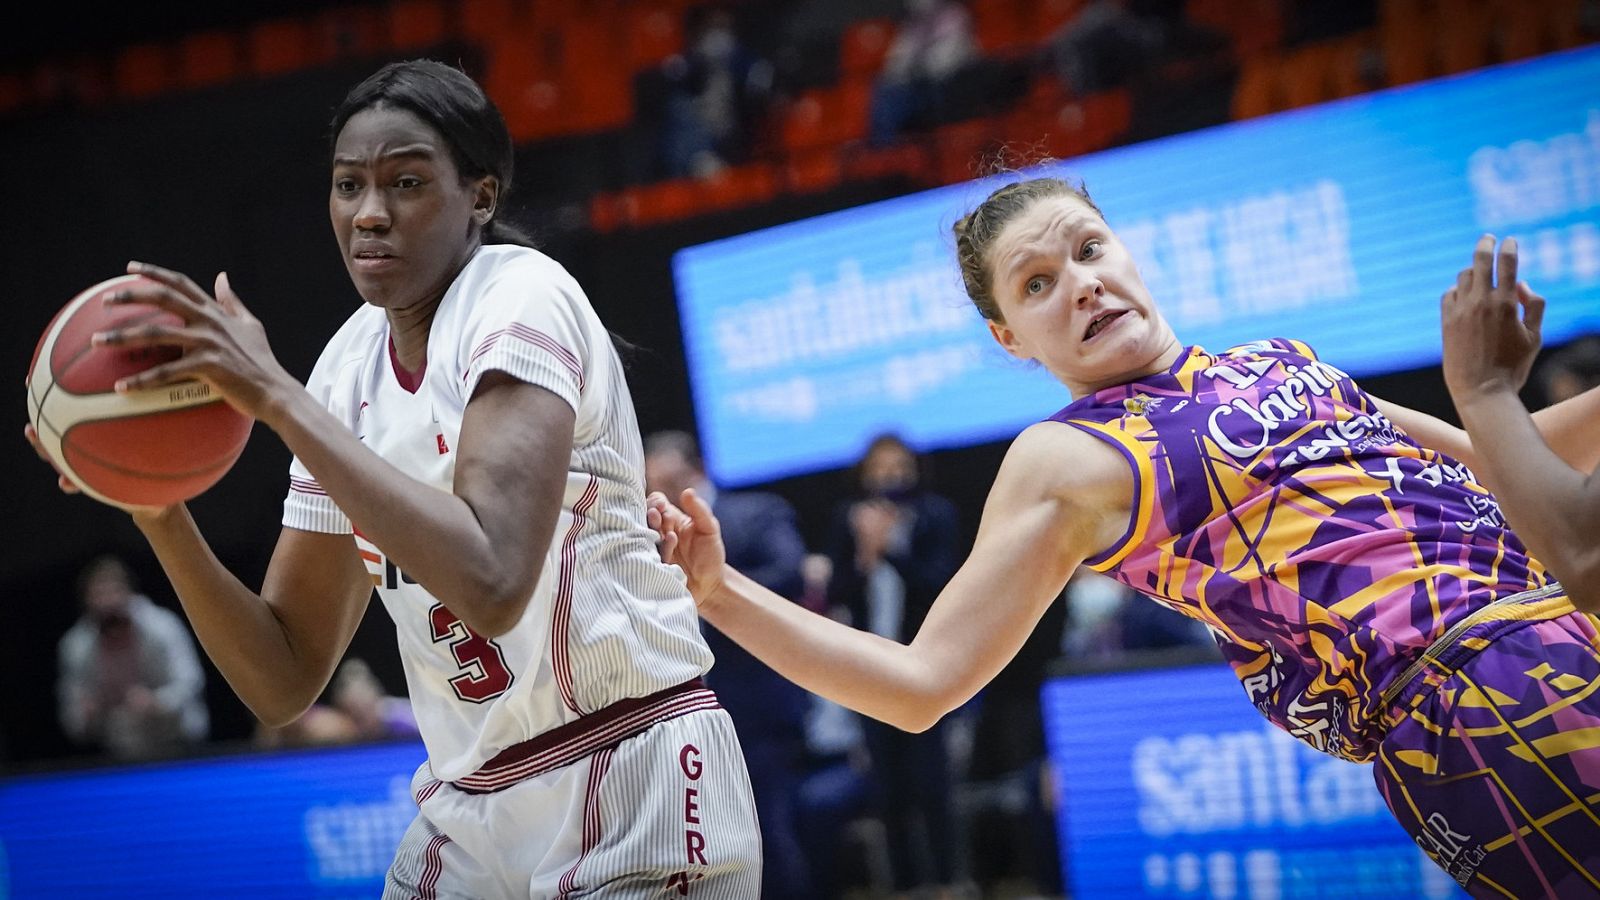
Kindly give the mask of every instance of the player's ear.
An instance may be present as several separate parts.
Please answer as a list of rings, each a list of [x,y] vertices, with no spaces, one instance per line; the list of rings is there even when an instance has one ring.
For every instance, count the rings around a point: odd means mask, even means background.
[[[474,202],[473,217],[479,226],[486,225],[494,216],[497,206],[499,190],[499,182],[495,176],[487,175],[477,181],[474,192]]]
[[[1030,355],[1025,351],[1020,340],[1014,331],[1004,323],[989,318],[986,322],[992,336],[1001,347],[1009,354],[1016,358],[1023,360],[1031,359]]]

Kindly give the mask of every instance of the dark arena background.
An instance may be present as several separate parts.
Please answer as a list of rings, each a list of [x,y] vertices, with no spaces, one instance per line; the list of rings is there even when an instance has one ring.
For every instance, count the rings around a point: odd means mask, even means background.
[[[949,227],[1013,169],[1032,165],[1085,182],[1182,337],[1213,349],[1281,335],[1305,339],[1374,394],[1455,421],[1439,368],[1439,301],[1483,232],[1520,238],[1523,277],[1548,299],[1544,351],[1523,400],[1542,407],[1573,379],[1600,376],[1600,5],[1590,0],[1125,0],[798,0],[394,0],[388,3],[124,4],[95,12],[41,6],[0,32],[0,259],[8,320],[0,353],[14,380],[0,592],[0,897],[374,897],[414,806],[406,786],[424,751],[414,737],[338,727],[263,731],[203,655],[205,734],[184,744],[131,755],[68,733],[59,714],[60,641],[81,615],[78,578],[93,559],[112,554],[158,607],[178,608],[170,585],[126,514],[62,492],[24,440],[23,374],[45,323],[71,297],[138,258],[209,279],[225,269],[289,371],[303,380],[328,338],[359,304],[328,229],[328,120],[345,91],[387,61],[425,56],[457,64],[487,88],[518,142],[509,216],[573,273],[610,329],[635,345],[628,374],[642,432],[690,431],[718,488],[774,492],[793,505],[818,597],[857,461],[874,435],[893,431],[917,452],[924,485],[954,501],[965,552],[1009,439],[1070,399],[1048,374],[1006,358],[960,290]],[[814,897],[1457,897],[1388,815],[1367,771],[1296,744],[1239,702],[1237,681],[1185,619],[1087,577],[1074,580],[1013,666],[939,730],[949,815],[899,816],[873,784],[896,761],[865,762],[858,721],[818,702],[789,764],[799,842],[783,864],[815,880]],[[258,587],[280,525],[289,452],[259,424],[237,466],[190,507],[221,561]],[[391,621],[373,602],[350,649],[389,700],[406,694]],[[313,712],[344,715],[332,689]]]

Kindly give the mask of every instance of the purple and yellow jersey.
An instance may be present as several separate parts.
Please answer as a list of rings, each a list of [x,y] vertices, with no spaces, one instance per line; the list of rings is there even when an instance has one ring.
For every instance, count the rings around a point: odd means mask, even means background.
[[[1320,750],[1358,761],[1372,759],[1383,732],[1382,690],[1435,640],[1468,614],[1497,598],[1544,586],[1548,576],[1507,527],[1495,500],[1460,461],[1421,447],[1391,423],[1349,376],[1321,360],[1302,342],[1273,339],[1238,347],[1216,356],[1191,346],[1169,370],[1086,396],[1050,417],[1099,437],[1125,454],[1135,475],[1134,513],[1124,536],[1085,564],[1208,625],[1256,708],[1276,724]],[[1543,617],[1571,610],[1558,602],[1506,615]]]

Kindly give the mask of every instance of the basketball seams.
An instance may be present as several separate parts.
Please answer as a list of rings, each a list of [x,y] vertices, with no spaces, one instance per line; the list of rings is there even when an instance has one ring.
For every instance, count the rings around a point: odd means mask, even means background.
[[[80,426],[134,423],[141,419],[227,404],[210,385],[194,380],[122,395],[107,387],[83,393],[62,382],[96,350],[83,326],[97,324],[97,330],[138,326],[170,315],[159,308],[127,310],[127,315],[103,323],[82,321],[86,307],[118,287],[143,280],[143,276],[128,275],[106,280],[80,293],[54,316],[37,346],[27,382],[29,409],[42,448],[72,482],[90,497],[118,506],[148,501],[115,499],[90,485],[86,479],[107,481],[103,488],[137,497],[139,482],[150,486],[145,495],[166,497],[174,490],[191,497],[214,484],[241,456],[252,422],[229,408],[244,426],[233,441],[236,425],[225,416],[197,412],[206,431],[193,434],[203,446],[215,446],[210,459],[194,460],[194,450],[173,452],[174,462],[194,466],[184,471],[150,471],[151,462],[137,458],[117,462],[119,438],[73,437]],[[82,375],[116,376],[118,363],[126,370],[129,359],[109,361],[110,371],[92,370]],[[159,423],[142,427],[161,429]],[[59,423],[69,423],[63,432]]]

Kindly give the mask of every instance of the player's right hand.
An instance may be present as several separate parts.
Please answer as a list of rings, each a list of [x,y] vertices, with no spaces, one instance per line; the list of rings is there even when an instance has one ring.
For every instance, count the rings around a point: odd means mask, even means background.
[[[660,492],[652,492],[647,498],[647,521],[660,537],[658,545],[663,561],[680,567],[685,573],[689,589],[699,608],[703,609],[708,600],[717,594],[722,587],[726,552],[721,536],[720,524],[703,498],[690,489],[684,491],[679,500],[681,507],[673,504]]]

